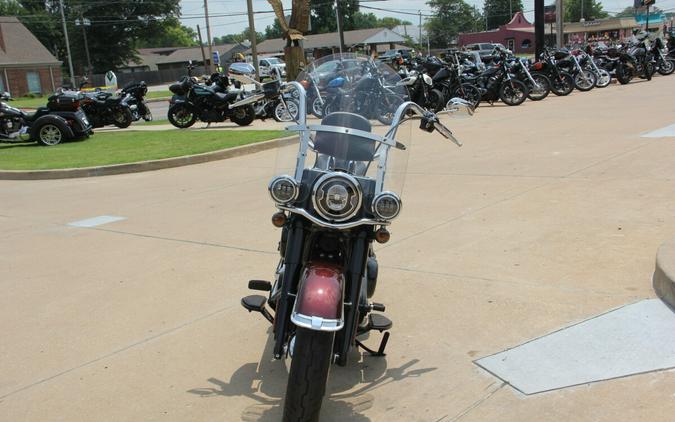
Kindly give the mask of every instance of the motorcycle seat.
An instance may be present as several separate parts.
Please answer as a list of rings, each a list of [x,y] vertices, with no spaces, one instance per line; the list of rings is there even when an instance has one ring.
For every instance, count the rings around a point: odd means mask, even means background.
[[[218,92],[214,92],[214,96],[216,100],[223,103],[227,103],[232,101],[236,99],[238,95],[238,93],[232,92],[224,93]]]

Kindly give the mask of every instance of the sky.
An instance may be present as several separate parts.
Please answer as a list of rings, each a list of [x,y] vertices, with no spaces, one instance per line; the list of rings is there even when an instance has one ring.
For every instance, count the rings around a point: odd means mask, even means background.
[[[212,37],[220,36],[232,33],[239,33],[248,26],[248,19],[246,15],[236,16],[223,16],[228,15],[245,14],[247,10],[247,0],[208,0]],[[426,4],[426,0],[362,0],[361,6],[361,12],[371,12],[380,18],[388,16],[410,21],[414,24],[419,23],[418,10],[425,14],[431,14],[431,10]],[[204,12],[204,0],[181,0],[183,24],[195,28],[199,24],[202,29],[202,36],[206,38]],[[605,11],[612,12],[618,12],[629,6],[633,6],[633,0],[601,0]],[[270,14],[255,14],[255,26],[257,32],[263,32],[265,27],[273,23],[274,15]],[[656,0],[656,6],[666,11],[675,11],[675,0]],[[253,0],[253,11],[270,11],[271,7],[266,0]],[[533,21],[534,0],[523,0],[523,6],[528,20]],[[482,10],[483,0],[464,0]],[[284,6],[290,8],[292,0],[283,0]],[[377,7],[388,11],[372,10],[365,7]],[[544,0],[546,4],[552,4],[553,0]]]

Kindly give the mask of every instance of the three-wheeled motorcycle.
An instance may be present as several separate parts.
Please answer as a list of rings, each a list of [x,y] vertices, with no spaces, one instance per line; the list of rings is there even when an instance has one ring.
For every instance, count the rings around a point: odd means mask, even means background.
[[[318,421],[331,365],[347,366],[349,350],[357,346],[374,356],[384,356],[392,322],[384,315],[385,305],[372,301],[380,273],[372,242],[386,243],[391,236],[387,228],[403,209],[400,196],[406,171],[407,155],[413,138],[424,138],[424,133],[436,131],[456,144],[461,145],[441,120],[453,114],[472,114],[469,102],[453,98],[438,115],[425,110],[415,103],[403,101],[404,93],[400,95],[401,101],[393,106],[391,124],[383,126],[358,113],[354,107],[337,107],[317,124],[309,124],[305,89],[300,82],[290,82],[300,95],[297,123],[287,129],[298,133],[298,140],[279,148],[275,175],[267,188],[277,210],[272,217],[272,224],[282,230],[279,245],[280,258],[272,281],[250,280],[248,287],[268,294],[247,296],[242,299],[244,309],[259,313],[273,325],[273,355],[275,359],[291,358],[283,421],[288,422]],[[384,64],[374,62],[369,58],[351,55],[327,56],[308,66],[307,73],[331,61],[362,60],[368,73],[374,65],[390,87],[395,87],[396,72]],[[379,345],[372,348],[365,345],[363,336],[372,331],[384,332]]]

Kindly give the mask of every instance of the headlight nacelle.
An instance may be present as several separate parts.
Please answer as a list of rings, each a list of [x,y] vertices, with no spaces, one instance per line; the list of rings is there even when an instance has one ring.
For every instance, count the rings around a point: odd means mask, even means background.
[[[397,217],[401,211],[402,203],[400,198],[394,192],[382,192],[373,199],[372,206],[372,212],[377,217],[384,220],[391,220]]]
[[[319,178],[315,184],[313,189],[312,196],[313,207],[318,214],[329,221],[336,222],[345,221],[351,218],[359,211],[362,201],[362,193],[360,185],[356,179],[349,175],[341,173],[329,173]]]
[[[270,195],[275,203],[283,205],[288,204],[296,200],[299,194],[299,188],[295,180],[289,176],[276,176],[269,184],[268,188]]]

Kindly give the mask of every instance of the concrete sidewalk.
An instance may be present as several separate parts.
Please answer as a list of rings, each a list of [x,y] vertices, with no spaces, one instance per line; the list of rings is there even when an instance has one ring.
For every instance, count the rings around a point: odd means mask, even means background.
[[[391,226],[392,240],[376,249],[381,266],[376,300],[385,304],[394,326],[385,359],[356,355],[347,368],[333,367],[322,421],[576,421],[670,421],[675,413],[675,372],[662,371],[525,396],[475,365],[473,361],[625,304],[654,296],[651,281],[657,247],[675,234],[675,138],[644,138],[640,136],[675,123],[671,96],[675,89],[675,77],[656,77],[652,80],[512,106],[481,107],[474,119],[456,121],[452,130],[466,145],[459,149],[435,135],[418,134],[411,149],[402,216]],[[153,172],[83,179],[42,181],[0,181],[0,285],[4,294],[0,296],[0,421],[278,421],[287,378],[286,365],[270,360],[267,322],[239,307],[249,278],[271,279],[277,259],[278,232],[268,221],[274,209],[265,189],[275,167],[273,150],[228,160]],[[122,217],[119,221],[84,229],[66,224],[99,216]]]

